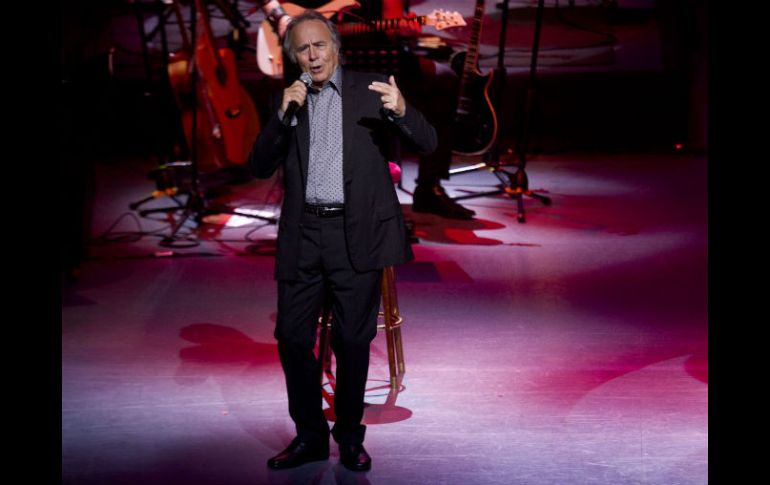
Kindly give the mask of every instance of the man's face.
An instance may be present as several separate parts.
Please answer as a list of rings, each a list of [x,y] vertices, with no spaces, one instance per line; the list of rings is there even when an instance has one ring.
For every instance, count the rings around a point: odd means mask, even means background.
[[[291,45],[301,71],[310,73],[314,86],[321,87],[330,79],[338,65],[338,50],[332,39],[331,33],[325,24],[318,20],[303,21],[291,31]]]

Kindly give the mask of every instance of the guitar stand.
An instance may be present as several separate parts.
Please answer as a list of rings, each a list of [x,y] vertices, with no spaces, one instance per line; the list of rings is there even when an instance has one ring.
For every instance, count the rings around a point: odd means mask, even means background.
[[[228,214],[257,219],[265,221],[271,224],[277,224],[279,218],[272,216],[265,216],[242,211],[225,206],[210,206],[203,194],[196,188],[186,193],[188,196],[184,205],[173,197],[171,198],[178,204],[175,206],[149,209],[138,212],[143,217],[151,213],[164,212],[173,212],[182,211],[180,218],[173,226],[168,236],[164,237],[158,245],[168,247],[187,247],[197,245],[198,241],[191,243],[179,243],[178,232],[191,217],[192,217],[198,226],[203,225],[205,217],[215,215]]]
[[[551,206],[551,199],[529,189],[528,177],[525,170],[526,166],[526,156],[529,134],[529,127],[533,102],[537,60],[544,4],[544,0],[538,0],[526,102],[523,114],[524,119],[522,134],[517,147],[518,157],[517,169],[514,174],[501,167],[499,142],[495,141],[494,145],[484,156],[484,162],[469,166],[449,170],[450,176],[483,169],[490,170],[498,179],[501,183],[498,190],[475,193],[456,197],[452,200],[461,200],[484,196],[507,195],[517,200],[517,219],[519,223],[525,223],[525,216],[523,200],[524,196],[535,198],[547,206]],[[509,5],[509,0],[505,0],[498,5],[503,9],[499,42],[497,73],[498,87],[496,94],[496,103],[499,109],[502,105],[502,93],[507,76],[504,64],[504,56],[506,40]]]
[[[148,178],[155,180],[156,184],[156,190],[152,191],[148,196],[132,203],[128,205],[131,210],[135,210],[145,203],[157,198],[166,196],[172,199],[177,205],[176,207],[160,208],[140,211],[140,216],[144,216],[150,213],[174,211],[185,206],[175,196],[182,194],[189,193],[190,182],[188,171],[192,162],[180,162],[172,162],[162,165],[148,174]]]
[[[145,217],[154,213],[170,213],[183,211],[181,217],[173,226],[170,234],[161,241],[162,246],[181,247],[176,241],[176,235],[189,218],[193,217],[198,224],[203,223],[206,216],[221,214],[230,214],[263,220],[273,224],[277,223],[277,218],[255,214],[224,206],[218,206],[210,207],[204,195],[200,191],[197,183],[193,184],[188,172],[193,162],[186,161],[169,163],[150,173],[156,179],[157,189],[148,196],[129,205],[130,210],[136,210],[143,204],[157,198],[166,196],[173,200],[176,205],[164,207],[139,210],[140,217]],[[187,195],[187,199],[184,203],[178,199],[178,195]]]
[[[183,210],[180,218],[174,225],[171,230],[170,234],[166,236],[160,241],[159,245],[163,247],[179,248],[197,246],[199,243],[186,237],[180,238],[177,234],[187,221],[192,217],[198,226],[204,223],[204,218],[211,215],[228,214],[236,215],[264,220],[272,224],[277,223],[277,218],[273,217],[262,216],[241,212],[236,209],[221,207],[212,208],[207,206],[207,202],[201,194],[192,191],[188,196],[187,203],[179,207],[172,207],[156,209],[152,209],[140,212],[140,216],[150,212],[162,212],[160,211],[172,212]],[[184,241],[190,242],[179,242]]]

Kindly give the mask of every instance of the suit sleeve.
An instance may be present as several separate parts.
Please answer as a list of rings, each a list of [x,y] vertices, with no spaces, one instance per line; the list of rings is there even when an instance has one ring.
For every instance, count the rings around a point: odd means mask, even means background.
[[[252,147],[251,151],[248,158],[248,165],[251,172],[257,178],[269,178],[285,160],[288,154],[289,142],[294,131],[294,127],[285,127],[278,116],[276,107],[276,101],[274,98],[270,109],[272,114],[268,122],[263,128]]]
[[[383,109],[384,116],[398,127],[402,135],[411,141],[420,155],[427,155],[432,153],[437,149],[438,143],[435,128],[429,123],[422,113],[413,106],[405,99],[406,106],[405,115],[399,119]],[[380,81],[388,84],[387,76],[381,76]]]
[[[438,145],[437,136],[435,129],[419,111],[407,102],[405,114],[403,117],[399,118],[388,116],[389,119],[398,126],[402,134],[412,141],[420,154],[425,155],[432,153],[436,150]]]

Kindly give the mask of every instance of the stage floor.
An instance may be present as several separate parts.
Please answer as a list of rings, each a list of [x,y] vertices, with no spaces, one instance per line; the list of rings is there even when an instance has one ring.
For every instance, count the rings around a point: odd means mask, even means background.
[[[526,165],[531,187],[552,198],[551,207],[526,198],[526,223],[517,223],[515,202],[505,197],[480,197],[463,202],[478,213],[473,221],[454,221],[411,212],[411,195],[399,190],[405,214],[415,222],[415,260],[397,269],[407,373],[398,395],[387,394],[387,358],[382,335],[374,341],[366,413],[366,445],[374,460],[370,473],[345,471],[333,446],[331,460],[275,473],[264,463],[294,437],[274,338],[276,287],[272,278],[275,225],[256,219],[221,216],[198,228],[190,221],[180,230],[190,247],[159,246],[174,219],[158,213],[142,217],[127,207],[156,188],[146,175],[155,162],[125,156],[97,164],[91,245],[77,282],[62,285],[62,476],[66,484],[471,484],[703,484],[708,482],[707,249],[706,159],[688,154],[561,153],[531,157]],[[277,212],[276,178],[228,185],[218,198],[232,207]],[[453,196],[491,188],[498,179],[482,170],[452,177],[444,185]],[[404,189],[413,189],[417,163],[404,159]],[[171,199],[159,198],[140,208],[167,206]]]

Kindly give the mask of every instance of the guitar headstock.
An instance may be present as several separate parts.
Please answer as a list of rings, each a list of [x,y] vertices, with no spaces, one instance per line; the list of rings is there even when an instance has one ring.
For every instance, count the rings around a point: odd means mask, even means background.
[[[442,9],[437,9],[425,16],[425,25],[429,25],[434,27],[438,30],[442,30],[455,27],[462,27],[467,25],[462,15],[456,11],[452,12],[445,11]]]

